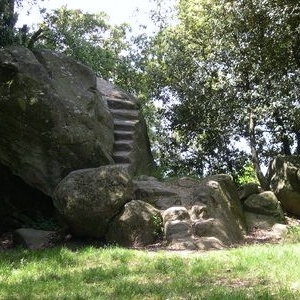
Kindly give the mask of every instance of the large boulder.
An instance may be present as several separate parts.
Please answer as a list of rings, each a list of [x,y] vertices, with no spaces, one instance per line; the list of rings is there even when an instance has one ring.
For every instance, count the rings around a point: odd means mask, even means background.
[[[300,156],[277,156],[271,163],[268,171],[271,190],[275,193],[278,199],[281,203],[283,209],[288,212],[292,214],[300,216]]]
[[[109,227],[109,229],[106,235],[106,241],[110,243],[116,243],[119,245],[127,247],[142,247],[157,242],[161,238],[162,230],[162,218],[159,210],[158,210],[148,203],[138,200],[133,200],[127,203],[126,203],[120,215],[113,219]]]
[[[202,180],[187,178],[181,178],[168,182],[160,182],[154,178],[144,177],[134,180],[135,192],[135,196],[142,200],[150,203],[163,211],[164,237],[170,248],[181,249],[199,249],[220,248],[241,242],[246,229],[244,216],[237,189],[231,177],[227,175],[215,175]]]
[[[97,88],[96,76],[89,68],[63,55],[47,50],[37,50],[33,52],[23,47],[0,48],[0,163],[10,168],[12,172],[20,177],[28,184],[51,196],[57,184],[72,170],[94,167],[111,163],[114,138],[113,133],[113,120],[106,104]]]
[[[280,220],[284,220],[284,215],[279,202],[276,196],[273,192],[269,191],[266,191],[259,194],[253,194],[248,197],[244,202],[244,207],[245,211],[248,211],[254,213],[265,215],[270,215],[276,217]]]
[[[244,206],[246,222],[249,230],[258,229],[271,229],[275,224],[282,223],[286,223],[286,221],[279,201],[274,193],[270,191],[266,191],[259,194],[252,194],[244,201],[243,206]]]
[[[133,199],[133,184],[127,167],[123,165],[109,165],[97,168],[78,170],[72,172],[60,182],[55,191],[54,196],[54,204],[61,215],[68,225],[73,234],[79,236],[85,236],[99,238],[104,238],[108,230],[109,225],[116,215],[120,213],[126,203]]]

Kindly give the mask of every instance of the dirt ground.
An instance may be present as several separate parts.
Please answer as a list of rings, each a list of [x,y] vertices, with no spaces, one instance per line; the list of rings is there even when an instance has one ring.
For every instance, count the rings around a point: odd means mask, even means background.
[[[271,230],[265,230],[257,229],[250,232],[246,235],[242,244],[241,245],[246,245],[268,243],[278,243],[282,242],[282,238],[278,238]],[[86,246],[90,245],[98,247],[102,247],[106,244],[102,241],[98,241],[91,239],[85,239],[75,238],[69,235],[62,241],[57,245],[63,245],[69,248],[73,249],[77,249]],[[13,249],[15,247],[13,243],[13,236],[12,232],[6,232],[1,234],[0,235],[0,251],[5,251]],[[291,216],[287,216],[286,219],[288,225],[293,226],[300,226],[300,219]],[[168,250],[162,243],[157,244],[148,246],[142,249],[149,250]],[[236,247],[240,245],[236,245],[235,245],[232,247]]]

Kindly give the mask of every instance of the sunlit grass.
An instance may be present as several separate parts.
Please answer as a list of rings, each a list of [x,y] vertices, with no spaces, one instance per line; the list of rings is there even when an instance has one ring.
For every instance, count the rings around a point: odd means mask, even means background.
[[[250,246],[227,250],[195,253],[182,253],[158,251],[152,252],[124,249],[115,247],[98,249],[89,247],[76,251],[61,248],[33,251],[19,249],[0,253],[0,299],[7,299],[175,299],[300,299],[300,263],[299,258],[300,244],[268,245]]]

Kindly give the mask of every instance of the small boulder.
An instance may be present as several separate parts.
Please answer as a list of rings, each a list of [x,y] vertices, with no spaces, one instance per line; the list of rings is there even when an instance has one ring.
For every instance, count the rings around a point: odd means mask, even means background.
[[[124,209],[120,215],[115,218],[111,223],[109,227],[108,233],[106,235],[106,241],[110,243],[116,243],[121,246],[128,247],[142,247],[150,244],[154,244],[161,236],[162,232],[162,219],[161,215],[159,211],[149,204],[139,200],[133,200],[125,204]]]
[[[278,217],[278,220],[283,221],[284,219],[284,215],[279,202],[276,196],[273,192],[269,191],[268,191],[258,194],[253,194],[246,199],[244,203],[244,207],[245,211],[246,211],[258,214],[274,216],[274,217]]]
[[[272,226],[272,231],[274,235],[275,238],[280,239],[284,238],[287,235],[288,231],[288,225],[286,224],[281,224],[277,223]]]
[[[42,249],[54,246],[54,242],[56,237],[56,232],[52,231],[38,230],[30,228],[22,228],[15,230],[13,233],[13,241],[15,245],[21,245],[29,249]]]
[[[216,250],[220,250],[226,248],[224,245],[218,238],[214,237],[201,237],[203,238],[199,238],[194,242],[197,247],[198,250],[202,250],[203,251],[215,249]]]
[[[253,194],[247,198],[244,202],[244,206],[246,222],[249,230],[258,229],[271,229],[274,224],[279,223],[285,223],[285,218],[279,201],[274,193],[270,191],[268,191],[258,194]]]
[[[133,184],[126,165],[108,165],[97,168],[78,170],[72,172],[60,182],[55,191],[54,196],[54,204],[68,225],[71,232],[75,235],[99,238],[103,238],[107,232],[109,224],[112,220],[122,209],[124,204],[132,200],[133,196]]]
[[[281,220],[279,221],[278,222],[278,218],[270,215],[266,215],[248,212],[246,210],[245,215],[245,217],[248,229],[248,232],[253,232],[251,231],[259,229],[264,230],[271,230],[272,227],[279,222],[285,222]]]
[[[244,184],[238,188],[239,198],[242,202],[243,201],[249,197],[250,195],[254,194],[258,194],[262,192],[262,190],[259,184],[254,182],[251,182]]]
[[[163,220],[165,225],[168,221],[183,220],[190,220],[190,216],[188,210],[184,207],[178,206],[175,207],[171,207],[164,211],[163,214]]]

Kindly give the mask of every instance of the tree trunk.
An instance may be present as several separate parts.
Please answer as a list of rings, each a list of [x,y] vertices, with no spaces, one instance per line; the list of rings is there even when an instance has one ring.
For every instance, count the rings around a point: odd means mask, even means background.
[[[300,155],[300,131],[295,129],[294,129],[293,133],[294,131],[296,138],[296,148],[295,153],[296,155]]]
[[[251,153],[251,157],[253,165],[255,171],[260,184],[263,190],[267,190],[269,189],[266,178],[263,173],[260,166],[259,160],[259,156],[258,154],[256,141],[255,134],[255,124],[253,112],[251,109],[249,112],[249,137]]]
[[[275,110],[274,115],[275,120],[276,122],[282,129],[280,133],[280,138],[282,145],[282,151],[284,155],[290,155],[292,154],[290,144],[289,138],[283,121],[278,110]]]

